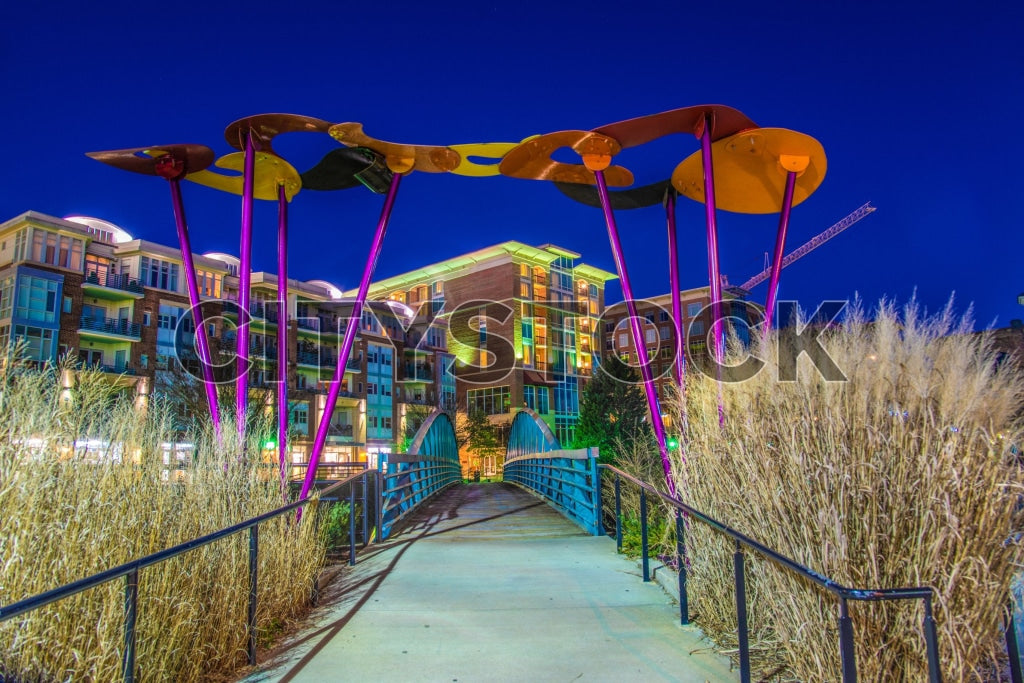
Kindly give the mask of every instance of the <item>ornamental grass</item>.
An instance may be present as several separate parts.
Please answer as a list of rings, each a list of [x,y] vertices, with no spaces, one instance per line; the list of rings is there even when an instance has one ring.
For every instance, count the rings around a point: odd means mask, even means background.
[[[224,443],[218,446],[207,432],[190,434],[191,456],[181,467],[163,445],[174,441],[169,408],[157,399],[141,410],[101,372],[49,366],[41,370],[0,366],[0,580],[0,604],[6,605],[261,514],[283,504],[275,468],[238,453],[259,453],[266,429],[256,429],[243,450],[229,421],[224,426]],[[244,532],[139,571],[136,670],[140,681],[220,679],[246,663],[248,590],[248,532]],[[0,624],[0,679],[26,681],[69,680],[112,681],[122,677],[124,579],[118,579]],[[315,523],[294,524],[294,515],[284,515],[259,526],[258,636],[262,645],[309,605],[312,586],[325,561],[324,533]]]
[[[780,344],[786,359],[786,334],[755,342],[751,352],[768,363],[754,378],[721,385],[726,422],[719,426],[717,382],[691,370],[687,381],[685,455],[674,462],[678,491],[696,508],[846,586],[861,588],[934,587],[940,658],[945,681],[988,680],[1005,650],[1001,630],[1011,579],[1021,564],[1021,467],[1023,376],[1015,361],[1001,361],[985,335],[972,335],[970,317],[956,318],[950,307],[929,316],[913,301],[901,310],[884,301],[869,319],[858,302],[852,305],[844,323],[826,329],[818,338],[846,380],[828,382],[804,355],[795,381],[779,381]],[[810,681],[839,680],[838,605],[832,594],[752,553],[747,553],[747,587],[751,638],[763,676]],[[920,600],[890,603],[850,602],[860,681],[926,681],[927,666]],[[733,544],[695,520],[687,524],[691,615],[727,650],[737,643],[733,571]],[[747,352],[732,347],[727,363],[736,365]]]

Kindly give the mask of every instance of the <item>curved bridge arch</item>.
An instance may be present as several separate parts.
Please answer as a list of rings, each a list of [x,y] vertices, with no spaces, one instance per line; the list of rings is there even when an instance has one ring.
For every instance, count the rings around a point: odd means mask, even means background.
[[[448,486],[462,480],[462,473],[454,427],[449,416],[440,409],[435,409],[419,428],[407,452],[390,455],[381,465],[381,476],[383,481],[381,523],[381,539],[387,539],[394,524],[427,499]]]
[[[597,464],[597,449],[564,450],[546,423],[534,411],[524,408],[515,415],[512,422],[503,473],[504,480],[528,489],[540,495],[592,535],[601,534],[601,515],[600,482]]]

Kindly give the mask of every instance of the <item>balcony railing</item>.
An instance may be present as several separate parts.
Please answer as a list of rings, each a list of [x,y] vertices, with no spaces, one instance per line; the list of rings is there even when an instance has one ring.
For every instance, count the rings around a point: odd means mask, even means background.
[[[106,365],[98,363],[84,362],[80,362],[76,365],[80,369],[87,369],[98,370],[105,373],[129,375],[135,375],[136,371],[124,364]]]
[[[141,324],[131,322],[126,319],[96,318],[85,316],[80,317],[79,329],[127,336],[140,337]]]
[[[86,285],[92,284],[109,288],[121,290],[138,294],[144,294],[144,290],[142,284],[136,279],[130,278],[125,275],[121,275],[113,273],[100,273],[96,271],[90,271],[86,273],[85,280]]]
[[[353,437],[353,425],[349,424],[345,424],[341,425],[331,424],[328,429],[328,435],[332,436]]]

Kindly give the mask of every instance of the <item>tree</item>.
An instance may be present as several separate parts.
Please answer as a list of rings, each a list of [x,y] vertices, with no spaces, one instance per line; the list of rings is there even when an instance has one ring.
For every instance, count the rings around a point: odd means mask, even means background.
[[[639,376],[636,371],[622,363],[616,356],[611,356],[594,368],[593,377],[583,391],[580,401],[580,413],[573,443],[573,448],[598,447],[601,462],[610,463],[616,460],[616,442],[631,443],[639,439],[649,441],[653,439],[653,433],[648,420],[648,409]]]

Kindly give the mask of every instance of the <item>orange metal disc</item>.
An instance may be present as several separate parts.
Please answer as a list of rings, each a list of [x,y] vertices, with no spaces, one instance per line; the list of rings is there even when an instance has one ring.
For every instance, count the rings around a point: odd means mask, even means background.
[[[595,165],[594,160],[606,158],[608,162],[622,149],[615,139],[589,131],[559,131],[529,139],[508,152],[498,166],[501,174],[509,177],[583,184],[596,184],[595,174],[583,164],[570,164],[553,160],[551,156],[556,150],[567,147],[592,160],[591,165]],[[608,166],[604,172],[607,185],[614,187],[623,187],[633,183],[633,175],[628,169],[618,166]]]
[[[316,132],[327,133],[331,125],[329,122],[316,118],[293,114],[281,113],[270,113],[250,116],[233,122],[225,129],[225,137],[229,145],[239,150],[244,150],[247,134],[252,134],[256,149],[265,152],[275,153],[272,147],[273,138],[281,134],[291,132]]]
[[[656,139],[675,133],[686,133],[701,136],[706,116],[710,115],[712,120],[711,140],[717,140],[747,129],[756,128],[756,124],[736,109],[722,105],[697,105],[644,116],[605,125],[594,129],[597,133],[613,138],[625,149],[639,146]]]
[[[450,172],[460,165],[461,157],[459,153],[447,147],[393,143],[375,139],[365,134],[361,123],[350,122],[331,125],[328,132],[339,142],[350,147],[366,147],[383,155],[390,170],[399,173],[404,173],[414,170],[436,173]]]
[[[812,194],[824,179],[827,163],[825,152],[821,144],[812,137],[795,131],[778,128],[760,128],[740,133],[713,143],[712,148],[716,206],[727,211],[751,214],[769,214],[781,211],[787,173],[792,170],[798,173],[794,190],[793,206],[799,204]],[[701,153],[697,151],[678,165],[672,175],[672,183],[679,193],[701,203],[705,201]]]
[[[278,186],[284,184],[287,201],[291,201],[301,188],[301,179],[298,172],[286,161],[277,155],[265,152],[255,152],[254,198],[262,200],[273,201],[278,200]],[[187,180],[216,189],[238,195],[243,195],[244,152],[233,152],[218,159],[215,165],[219,168],[239,172],[236,176],[205,170],[185,176]]]

